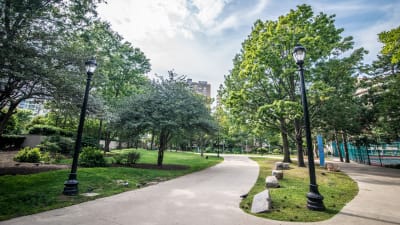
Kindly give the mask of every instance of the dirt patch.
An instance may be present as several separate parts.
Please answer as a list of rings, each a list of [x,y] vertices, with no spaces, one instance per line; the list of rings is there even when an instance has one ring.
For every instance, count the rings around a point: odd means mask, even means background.
[[[115,167],[129,167],[134,168],[149,169],[168,170],[185,170],[190,168],[189,166],[172,164],[167,164],[160,166],[154,164],[140,163],[135,163],[137,164],[127,165],[113,164],[110,166]]]
[[[0,170],[0,175],[22,175],[38,173],[48,171],[62,169],[66,169],[69,167],[66,165],[45,165],[41,164],[37,165],[33,164],[34,165],[23,165],[8,167],[1,167]]]
[[[70,168],[70,165],[47,164],[35,163],[20,163],[13,160],[14,157],[17,153],[17,151],[0,151],[0,175],[21,175],[38,173],[47,171]],[[160,167],[154,164],[140,163],[130,165],[126,165],[112,164],[111,167],[125,167],[145,169],[170,170],[185,170],[190,168],[189,166],[172,164],[167,164]]]
[[[21,175],[30,174],[48,171],[52,170],[65,169],[69,168],[69,166],[67,165],[43,164],[39,163],[23,163],[17,162],[13,160],[14,157],[17,153],[17,151],[0,151],[0,175]]]

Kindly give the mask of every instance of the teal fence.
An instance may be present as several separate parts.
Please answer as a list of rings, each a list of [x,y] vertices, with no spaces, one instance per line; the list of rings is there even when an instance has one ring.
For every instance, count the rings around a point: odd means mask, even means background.
[[[350,160],[369,165],[385,166],[390,165],[400,165],[400,142],[396,142],[389,144],[380,144],[365,146],[358,146],[351,144],[353,143],[348,143],[349,156]],[[336,147],[336,143],[332,141],[332,145],[334,152],[334,156],[338,157],[339,155]],[[344,148],[343,143],[339,143],[339,148],[341,152],[343,157],[345,157]]]

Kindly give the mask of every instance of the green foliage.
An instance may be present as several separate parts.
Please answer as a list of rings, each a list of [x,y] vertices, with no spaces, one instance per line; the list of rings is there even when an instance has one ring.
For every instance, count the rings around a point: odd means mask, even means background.
[[[65,82],[66,78],[71,79],[76,73],[79,68],[83,69],[82,60],[82,54],[77,54],[77,51],[62,52],[68,44],[68,39],[77,33],[81,33],[94,17],[96,5],[99,1],[88,0],[83,2],[62,0],[53,2],[39,1],[27,0],[29,1],[0,1],[0,7],[4,13],[0,14],[0,20],[3,21],[0,31],[2,37],[0,40],[0,55],[4,56],[0,62],[0,80],[2,80],[2,86],[9,91],[3,92],[0,96],[0,114],[4,114],[0,121],[0,135],[3,134],[5,125],[15,111],[19,103],[23,100],[31,98],[40,98],[44,96],[55,96],[55,93],[59,91],[66,95],[69,93],[62,91],[74,88],[73,82]],[[67,61],[69,66],[65,67]],[[5,114],[1,110],[6,110]]]
[[[25,137],[24,136],[14,135],[4,135],[0,136],[0,150],[10,150],[19,149],[23,143],[25,139]]]
[[[158,133],[159,143],[159,151],[158,164],[162,165],[163,153],[166,149],[169,142],[173,136],[188,132],[190,135],[211,133],[215,132],[216,128],[212,118],[205,104],[204,100],[190,90],[183,78],[173,78],[177,75],[170,71],[170,79],[166,79],[162,78],[160,82],[153,82],[145,93],[138,95],[134,95],[122,103],[122,110],[118,112],[118,118],[115,122],[114,126],[123,131],[126,136],[135,137],[142,133],[149,131],[153,131]]]
[[[72,137],[73,136],[73,132],[68,131],[60,128],[49,125],[35,125],[31,127],[28,132],[29,134],[48,135],[59,135],[68,137]]]
[[[53,155],[60,154],[69,155],[73,152],[74,148],[74,141],[70,138],[57,135],[47,137],[40,145],[36,146],[39,147],[42,151],[49,152]]]
[[[24,110],[18,109],[9,119],[5,126],[4,133],[7,134],[22,134],[26,132],[26,127],[29,123],[31,119],[32,113],[32,111],[28,110]],[[5,111],[2,112],[4,113],[0,113],[0,119],[1,121],[3,116],[4,118]]]
[[[37,163],[40,161],[41,157],[41,153],[39,148],[34,148],[26,147],[18,151],[18,152],[14,159],[15,160],[19,162],[24,162]]]
[[[171,164],[177,164],[187,166],[186,170],[168,170],[127,168],[119,167],[97,168],[79,168],[79,189],[81,193],[91,190],[101,195],[94,197],[85,197],[81,195],[65,198],[60,196],[60,183],[62,185],[70,171],[68,170],[59,170],[27,175],[4,176],[0,176],[0,209],[2,209],[0,216],[1,221],[16,217],[23,216],[80,203],[98,198],[109,196],[123,192],[133,190],[139,187],[135,184],[140,184],[163,180],[167,180],[209,167],[221,162],[222,158],[210,157],[207,160],[195,154],[167,152],[165,156],[166,163]],[[154,158],[157,157],[157,152],[153,151],[139,150],[142,156],[146,163],[154,162]],[[118,184],[117,180],[124,180],[130,184],[126,186]],[[116,153],[121,151],[119,149]]]
[[[51,142],[47,140],[43,141],[40,145],[36,146],[42,150],[40,151],[49,152],[53,154],[59,153],[61,152],[61,148],[60,147],[57,143]]]
[[[378,34],[380,42],[382,42],[384,45],[381,51],[381,53],[385,55],[389,55],[391,58],[391,62],[392,64],[396,64],[400,62],[400,26],[398,27],[393,29],[389,31],[385,31]]]
[[[82,146],[87,147],[91,147],[100,148],[98,139],[97,137],[89,136],[84,135],[82,139]]]
[[[259,147],[254,150],[262,155],[265,154],[267,154],[269,150],[267,148],[261,147]]]
[[[354,91],[355,76],[359,71],[361,59],[365,53],[365,49],[358,49],[351,52],[353,45],[352,37],[342,37],[343,29],[335,27],[335,16],[322,13],[315,14],[310,5],[299,5],[297,8],[280,17],[275,21],[265,21],[257,20],[254,24],[251,32],[242,45],[241,51],[233,58],[233,68],[225,80],[224,87],[220,89],[219,94],[228,114],[231,125],[230,130],[234,132],[252,134],[265,140],[276,135],[280,135],[284,156],[284,161],[290,161],[289,149],[290,141],[296,142],[296,146],[301,146],[302,125],[302,111],[299,88],[298,67],[294,61],[292,55],[293,49],[296,44],[302,44],[307,50],[307,55],[304,62],[304,73],[306,85],[310,90],[308,94],[309,100],[309,109],[313,125],[317,124],[319,129],[328,121],[331,125],[329,129],[339,124],[341,118],[349,118],[342,124],[350,124],[342,129],[356,129],[357,108],[351,102]],[[334,105],[334,100],[344,103],[336,108],[344,112],[339,114],[330,120],[328,112],[329,108],[327,103],[330,99],[329,107]],[[350,57],[343,57],[346,53]],[[323,116],[319,113],[324,110]],[[345,106],[350,105],[351,110]]]
[[[105,162],[104,156],[102,151],[96,148],[92,147],[84,147],[79,157],[79,165],[86,167],[102,167],[106,165],[106,160]]]
[[[40,161],[43,161],[45,163],[50,163],[51,161],[51,157],[49,153],[50,152],[46,152],[42,154],[41,155]]]
[[[291,170],[285,170],[285,174],[283,179],[279,181],[281,188],[270,189],[270,194],[272,197],[272,202],[273,208],[268,212],[253,215],[274,220],[297,222],[311,222],[327,220],[340,212],[341,209],[357,195],[358,191],[357,183],[344,173],[338,172],[328,172],[322,168],[316,166],[316,174],[318,182],[318,187],[320,192],[324,197],[324,203],[327,209],[323,212],[310,210],[305,206],[307,200],[306,195],[309,191],[309,176],[308,169],[303,167],[291,167]],[[250,213],[251,205],[254,196],[265,189],[265,177],[270,175],[275,162],[282,159],[260,158],[251,158],[259,164],[260,170],[258,178],[255,184],[250,191],[247,197],[240,202],[240,207],[245,211]]]
[[[279,149],[275,149],[271,152],[274,154],[281,154],[282,151]]]
[[[135,151],[133,152],[129,152],[127,155],[127,163],[130,164],[135,164],[138,160],[139,162],[140,156],[140,152],[135,152]]]

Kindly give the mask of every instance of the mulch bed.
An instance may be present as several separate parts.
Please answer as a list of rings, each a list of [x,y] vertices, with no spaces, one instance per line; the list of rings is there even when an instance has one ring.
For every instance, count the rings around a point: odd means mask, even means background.
[[[159,166],[155,164],[139,163],[135,163],[137,164],[126,165],[114,164],[110,165],[113,167],[128,167],[144,169],[150,169],[167,170],[185,170],[190,168],[189,166],[172,164],[167,164],[160,166]]]
[[[0,176],[3,175],[24,175],[37,173],[49,171],[54,170],[65,169],[69,168],[69,166],[63,165],[46,165],[38,164],[40,165],[32,164],[30,165],[11,166],[1,167],[0,170]]]
[[[49,171],[53,170],[66,169],[70,167],[66,165],[59,165],[29,164],[25,164],[27,163],[23,164],[25,165],[0,167],[0,176],[5,175],[24,175],[37,173]],[[189,166],[171,164],[167,164],[160,167],[154,164],[138,163],[130,165],[126,165],[112,164],[111,167],[125,167],[145,169],[169,170],[184,170],[189,169]]]

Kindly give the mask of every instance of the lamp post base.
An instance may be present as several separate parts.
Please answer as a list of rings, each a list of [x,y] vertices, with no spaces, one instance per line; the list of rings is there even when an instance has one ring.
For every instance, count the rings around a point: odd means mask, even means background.
[[[69,179],[64,183],[64,187],[63,194],[66,195],[72,196],[73,195],[77,195],[79,191],[78,190],[78,184],[79,184],[78,180],[74,179]]]
[[[324,197],[320,194],[319,193],[316,185],[310,185],[310,192],[307,193],[307,208],[311,210],[318,211],[324,211],[325,209],[323,202]]]

